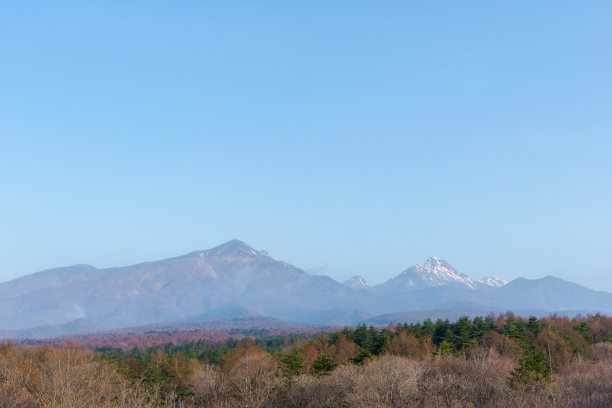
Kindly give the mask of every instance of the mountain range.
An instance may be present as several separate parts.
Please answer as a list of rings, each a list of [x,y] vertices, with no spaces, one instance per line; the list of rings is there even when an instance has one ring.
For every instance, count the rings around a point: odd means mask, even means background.
[[[49,336],[173,322],[191,322],[263,317],[303,323],[341,325],[368,321],[379,323],[394,321],[452,316],[462,310],[471,315],[513,311],[519,314],[545,315],[553,312],[567,314],[612,313],[612,293],[596,291],[551,276],[534,280],[519,278],[508,283],[500,277],[488,277],[476,281],[455,269],[446,261],[433,257],[421,264],[410,267],[395,277],[380,285],[371,285],[357,275],[342,283],[323,275],[312,275],[299,268],[272,257],[266,251],[254,249],[237,239],[214,248],[164,260],[101,270],[84,264],[42,271],[0,284],[0,337]]]

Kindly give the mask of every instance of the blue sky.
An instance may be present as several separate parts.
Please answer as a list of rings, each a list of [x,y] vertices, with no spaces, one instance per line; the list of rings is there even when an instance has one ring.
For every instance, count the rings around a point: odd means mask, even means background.
[[[175,256],[237,238],[307,270],[343,280],[356,273],[377,284],[430,256],[440,256],[475,279],[486,275],[536,278],[551,274],[595,289],[612,290],[612,2],[527,2],[263,2],[74,2],[0,2],[0,281],[52,267],[81,263],[105,267]]]

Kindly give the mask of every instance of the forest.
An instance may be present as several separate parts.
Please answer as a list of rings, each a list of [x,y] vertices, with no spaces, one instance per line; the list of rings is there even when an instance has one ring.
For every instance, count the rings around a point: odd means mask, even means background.
[[[521,318],[508,313],[503,315],[459,319],[453,322],[444,320],[391,324],[384,328],[364,325],[329,331],[271,334],[265,332],[200,336],[195,332],[175,336],[151,335],[148,343],[122,342],[115,339],[88,343],[75,341],[4,343],[0,346],[0,408],[67,407],[180,407],[184,408],[285,407],[611,407],[612,400],[612,318],[597,314],[572,319],[555,315],[542,318]]]

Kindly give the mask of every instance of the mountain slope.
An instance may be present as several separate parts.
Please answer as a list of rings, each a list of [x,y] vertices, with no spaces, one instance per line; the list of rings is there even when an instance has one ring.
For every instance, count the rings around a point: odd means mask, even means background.
[[[28,293],[0,300],[0,327],[7,329],[18,329],[46,325],[60,325],[75,319],[87,319],[97,326],[104,328],[120,327],[178,320],[229,305],[242,306],[258,314],[283,318],[296,315],[307,320],[310,311],[326,310],[340,305],[343,294],[352,290],[329,278],[322,276],[312,276],[293,266],[273,258],[261,251],[257,251],[240,241],[235,240],[208,250],[195,252],[179,257],[125,267],[101,270],[96,278],[88,280],[68,280],[65,284],[38,291],[35,295]]]
[[[16,297],[41,290],[45,290],[63,286],[73,282],[86,281],[98,278],[100,274],[99,270],[89,265],[73,265],[73,266],[51,269],[28,275],[10,281],[0,283],[0,299],[4,299]]]
[[[527,307],[552,311],[571,311],[582,312],[599,311],[608,313],[612,311],[612,294],[607,292],[595,291],[574,283],[569,282],[559,278],[548,276],[543,278],[534,280],[519,278],[514,280],[497,290],[498,302],[510,309],[519,310]]]
[[[0,336],[18,332],[39,336],[109,329],[172,322],[198,322],[223,319],[246,318],[273,318],[296,322],[340,325],[357,323],[373,316],[381,316],[381,321],[390,317],[423,315],[415,312],[427,310],[462,310],[500,312],[511,310],[523,313],[612,313],[612,294],[594,291],[560,279],[549,277],[537,280],[517,279],[502,286],[505,281],[494,278],[476,282],[456,270],[447,262],[438,258],[429,258],[425,263],[411,267],[383,284],[371,287],[360,277],[354,277],[342,284],[324,275],[310,275],[298,268],[234,239],[218,247],[173,258],[123,267],[100,270],[84,265],[48,270],[0,284]]]

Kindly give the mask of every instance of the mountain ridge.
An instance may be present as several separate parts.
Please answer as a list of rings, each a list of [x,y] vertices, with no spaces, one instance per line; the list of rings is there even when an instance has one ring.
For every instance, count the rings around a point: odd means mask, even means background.
[[[266,251],[256,250],[239,240],[232,240],[210,249],[191,252],[181,256],[127,266],[99,269],[85,264],[43,271],[0,284],[0,322],[0,328],[9,331],[46,327],[49,332],[84,330],[93,327],[103,330],[168,322],[177,322],[192,318],[203,320],[236,317],[260,316],[311,324],[353,324],[369,317],[428,310],[465,309],[498,312],[523,309],[550,311],[612,312],[612,293],[594,291],[559,278],[542,278],[538,280],[516,279],[502,286],[494,277],[491,285],[475,280],[457,270],[441,258],[431,257],[422,264],[413,265],[381,285],[369,286],[363,278],[356,276],[343,283],[324,275],[310,275],[303,270],[271,256]]]

